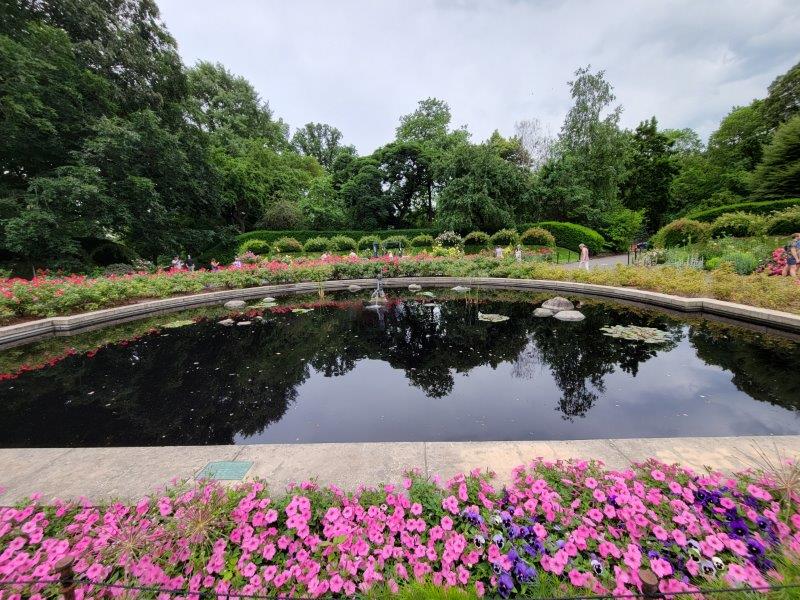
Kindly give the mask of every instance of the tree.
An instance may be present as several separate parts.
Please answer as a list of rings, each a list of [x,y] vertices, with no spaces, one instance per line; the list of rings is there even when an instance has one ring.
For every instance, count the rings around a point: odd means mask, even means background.
[[[220,145],[233,152],[241,151],[243,140],[258,138],[264,140],[268,147],[278,151],[287,148],[286,137],[289,129],[282,121],[274,119],[273,114],[267,103],[263,101],[249,82],[241,76],[235,76],[221,65],[207,62],[199,62],[196,66],[188,71],[189,95],[186,103],[189,120],[202,130],[212,135],[213,143]]]
[[[769,132],[764,120],[763,111],[763,101],[755,100],[750,105],[743,107],[734,107],[721,122],[719,128],[710,135],[707,152],[709,160],[730,172],[737,171],[752,171],[761,159],[762,148],[768,139]]]
[[[387,197],[383,194],[382,185],[383,176],[374,159],[368,158],[360,158],[354,170],[354,175],[343,184],[340,191],[341,197],[353,227],[366,230],[383,228],[390,224],[393,216],[391,203]]]
[[[393,224],[398,227],[409,224],[408,219],[414,212],[422,212],[429,223],[433,220],[433,207],[431,193],[433,183],[432,158],[427,147],[423,143],[395,141],[377,150],[373,155],[378,164],[382,174],[382,189],[392,206]]]
[[[800,112],[800,63],[797,63],[786,73],[776,78],[768,88],[768,94],[763,104],[763,112],[765,121],[770,130],[774,130],[782,123],[786,122]]]
[[[297,130],[293,136],[291,142],[292,146],[298,153],[316,158],[319,163],[327,170],[331,169],[337,156],[342,150],[340,142],[342,134],[338,129],[327,124],[310,122],[302,128]],[[351,147],[349,152],[355,153],[355,149]]]
[[[800,197],[800,113],[778,127],[770,144],[765,148],[763,160],[754,173],[753,179],[754,195],[760,198],[785,198]]]
[[[307,225],[310,229],[323,230],[333,230],[347,227],[346,207],[334,188],[331,175],[318,177],[312,182],[307,195],[300,200],[299,205]]]
[[[538,119],[529,119],[515,123],[515,133],[530,158],[530,165],[532,169],[537,170],[541,168],[547,161],[553,157],[555,138],[551,133],[548,127],[546,129]]]
[[[435,98],[429,98],[419,101],[417,110],[400,118],[400,124],[396,130],[396,138],[400,141],[430,142],[443,139],[448,135],[451,118],[451,112],[446,102]]]
[[[656,117],[640,123],[632,136],[628,156],[628,169],[624,180],[621,185],[621,193],[623,204],[628,208],[635,210],[644,209],[646,227],[650,231],[655,231],[663,224],[670,207],[670,186],[676,171],[676,166],[672,160],[672,144],[668,136],[659,132]]]

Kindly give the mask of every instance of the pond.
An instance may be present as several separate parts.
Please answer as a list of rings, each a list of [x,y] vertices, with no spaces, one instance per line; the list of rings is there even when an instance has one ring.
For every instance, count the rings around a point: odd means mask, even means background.
[[[390,297],[383,311],[366,308],[368,294],[286,299],[275,305],[234,316],[239,323],[225,327],[218,322],[229,313],[218,308],[175,315],[0,352],[0,447],[52,447],[404,441],[560,440],[564,439],[799,434],[800,380],[790,367],[800,355],[799,342],[698,318],[682,319],[659,311],[585,298],[572,298],[586,318],[576,323],[536,317],[532,312],[547,296],[506,292],[457,293],[437,290],[434,298],[408,293]],[[610,336],[601,327],[652,327],[662,332],[659,344]],[[479,312],[508,316],[504,322],[484,322]]]

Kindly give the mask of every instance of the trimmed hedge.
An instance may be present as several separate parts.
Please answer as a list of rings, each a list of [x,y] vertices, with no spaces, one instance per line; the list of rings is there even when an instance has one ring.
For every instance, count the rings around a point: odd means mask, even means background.
[[[711,238],[736,237],[749,237],[758,235],[763,233],[766,219],[761,215],[750,213],[738,212],[724,214],[717,218],[711,225],[709,231]]]
[[[372,250],[374,242],[380,244],[381,239],[375,235],[365,235],[358,240],[357,244],[359,250]]]
[[[410,245],[409,239],[406,236],[402,235],[394,235],[383,239],[382,244],[386,249],[399,248],[397,247],[408,248]]]
[[[337,236],[346,236],[357,240],[364,236],[371,235],[377,236],[382,240],[391,236],[402,235],[409,237],[425,234],[435,236],[439,231],[435,229],[398,229],[394,230],[371,231],[353,230],[329,231],[295,230],[272,231],[268,230],[256,230],[241,234],[236,237],[238,243],[251,239],[261,239],[271,243],[282,237],[291,237],[304,244],[309,239],[317,237],[330,238]]]
[[[268,254],[271,248],[270,243],[263,240],[251,239],[243,242],[238,246],[237,253],[241,255],[249,251],[257,255],[263,255]]]
[[[566,222],[558,222],[546,221],[532,224],[525,224],[519,227],[526,231],[532,227],[538,227],[549,231],[554,237],[557,246],[578,252],[580,243],[586,244],[592,254],[600,253],[604,248],[605,244],[605,240],[601,234],[590,228],[584,226]]]
[[[357,244],[356,240],[351,237],[341,235],[337,235],[329,239],[332,249],[338,251],[353,251],[357,249]]]
[[[414,237],[410,240],[410,245],[415,248],[421,248],[432,247],[434,243],[434,238],[430,235],[426,234],[422,234]]]
[[[501,229],[495,233],[489,238],[492,245],[510,246],[519,243],[519,233],[514,229]]]
[[[722,206],[711,209],[686,214],[683,218],[704,222],[708,222],[712,221],[723,214],[734,212],[745,212],[759,214],[766,214],[775,211],[796,206],[800,206],[800,198],[791,198],[793,199],[762,201],[758,201],[739,203]]]
[[[463,242],[464,246],[469,246],[488,247],[490,240],[490,236],[484,232],[480,231],[473,231],[465,236]]]
[[[783,211],[769,218],[766,223],[766,232],[771,235],[790,235],[794,233],[800,232],[800,205],[798,207]]]
[[[275,240],[273,244],[273,251],[280,253],[286,253],[303,252],[303,246],[297,239],[290,237],[282,237]]]
[[[660,229],[652,238],[655,245],[659,247],[670,247],[683,246],[689,243],[695,243],[703,240],[708,236],[709,224],[684,218],[671,222]]]
[[[547,230],[540,227],[530,227],[519,237],[522,244],[530,246],[546,246],[551,247],[556,245],[555,236]]]
[[[328,238],[318,237],[307,239],[303,246],[303,252],[325,252],[331,249],[331,243]]]

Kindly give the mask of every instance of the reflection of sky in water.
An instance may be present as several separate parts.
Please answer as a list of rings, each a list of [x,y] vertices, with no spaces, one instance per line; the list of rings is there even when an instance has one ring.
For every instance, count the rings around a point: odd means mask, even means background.
[[[271,425],[266,432],[247,438],[238,437],[236,443],[340,441],[346,439],[361,441],[574,439],[794,434],[800,432],[797,413],[752,399],[731,384],[731,373],[696,360],[694,350],[685,335],[675,348],[641,364],[636,378],[618,370],[604,377],[605,391],[584,417],[565,419],[554,402],[561,394],[546,365],[537,364],[527,372],[528,378],[515,377],[514,365],[505,361],[495,369],[483,365],[456,376],[453,392],[444,398],[427,398],[421,389],[408,386],[405,373],[381,361],[363,360],[345,377],[326,378],[316,374],[298,388],[298,398],[279,422]]]

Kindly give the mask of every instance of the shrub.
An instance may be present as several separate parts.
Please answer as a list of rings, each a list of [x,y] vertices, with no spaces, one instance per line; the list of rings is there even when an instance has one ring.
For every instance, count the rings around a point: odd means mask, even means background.
[[[465,236],[463,242],[465,246],[474,246],[487,247],[490,242],[490,236],[484,232],[478,231],[473,231]]]
[[[410,245],[415,248],[419,248],[432,247],[434,243],[434,239],[431,235],[423,234],[413,237],[410,241]]]
[[[734,237],[748,237],[758,235],[764,232],[765,218],[760,215],[742,212],[725,213],[720,216],[710,225],[709,232],[711,238]]]
[[[707,237],[708,229],[708,225],[700,222],[688,219],[678,219],[661,228],[653,237],[654,244],[661,247],[672,247],[685,245],[691,242],[698,242],[703,240]]]
[[[303,252],[325,252],[331,249],[331,243],[327,238],[319,237],[308,239],[303,246]]]
[[[269,253],[270,249],[270,244],[264,240],[254,239],[250,239],[240,244],[238,248],[238,254],[243,254],[249,251],[258,255],[264,255]]]
[[[579,244],[584,243],[594,255],[603,250],[605,243],[603,236],[591,228],[567,222],[554,222],[548,221],[534,224],[548,231],[554,236],[557,246],[575,251],[579,251]]]
[[[382,243],[383,247],[388,249],[401,247],[404,248],[408,248],[410,244],[408,238],[402,235],[395,235],[384,239]]]
[[[765,225],[766,233],[773,235],[789,235],[800,231],[800,206],[798,206],[776,213],[767,219]]]
[[[237,235],[235,239],[240,243],[249,239],[262,239],[271,243],[282,237],[291,237],[302,243],[313,237],[320,237],[331,238],[338,235],[350,237],[357,240],[365,236],[376,236],[381,240],[394,235],[404,235],[410,238],[414,236],[426,234],[434,236],[439,232],[433,229],[405,229],[383,230],[376,231],[368,230],[266,230],[261,229]]]
[[[701,211],[687,213],[684,218],[705,222],[711,222],[719,216],[726,213],[733,212],[745,212],[757,214],[768,214],[777,210],[789,208],[795,206],[800,206],[800,198],[793,198],[791,199],[766,201],[748,202],[739,203],[721,206]]]
[[[748,275],[754,272],[759,265],[758,259],[751,254],[743,252],[732,252],[719,257],[715,257],[706,262],[705,268],[712,270],[720,268],[726,265],[730,265],[737,274],[742,275]]]
[[[517,244],[519,241],[519,235],[517,231],[513,229],[502,229],[494,233],[490,238],[491,245],[509,246]]]
[[[555,238],[552,233],[540,227],[530,227],[519,237],[522,244],[530,246],[556,246]]]
[[[605,216],[604,221],[603,234],[615,251],[626,251],[634,240],[641,234],[644,217],[643,211],[636,211],[626,208],[622,208],[610,212]]]
[[[136,270],[132,265],[121,263],[115,263],[107,266],[102,269],[102,274],[105,276],[114,275],[118,276],[127,275],[135,272]]]
[[[357,245],[359,250],[372,250],[374,243],[380,244],[381,240],[378,236],[374,235],[367,235],[362,237],[358,240]]]
[[[460,235],[459,235],[453,231],[446,231],[436,236],[435,243],[443,247],[459,247],[463,244],[463,240]]]
[[[296,239],[292,237],[281,237],[273,242],[273,250],[277,253],[282,253],[303,252],[303,245]]]
[[[357,249],[357,242],[351,237],[346,236],[342,235],[333,236],[329,241],[332,249],[338,251],[351,251]]]

